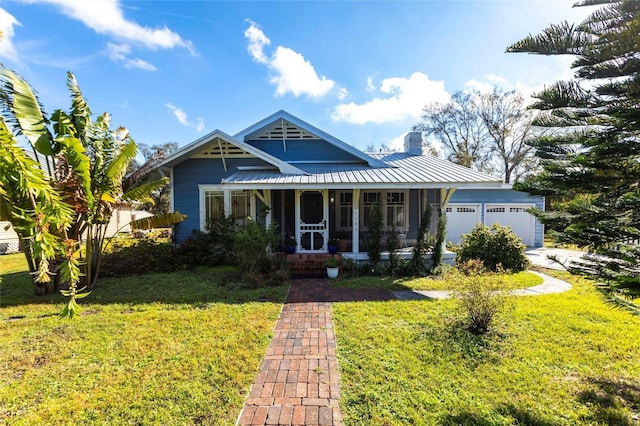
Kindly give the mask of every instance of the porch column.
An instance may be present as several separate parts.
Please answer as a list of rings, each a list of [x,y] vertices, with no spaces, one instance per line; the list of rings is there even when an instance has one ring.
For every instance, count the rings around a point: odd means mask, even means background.
[[[231,190],[226,189],[224,190],[223,191],[224,213],[225,217],[230,217],[232,213],[231,191]]]
[[[447,205],[450,200],[451,197],[457,188],[441,188],[440,191],[440,215],[445,214]]]
[[[352,198],[352,253],[359,253],[359,207],[360,189],[353,189]]]
[[[446,208],[449,201],[451,197],[457,188],[440,188],[440,206],[439,217],[446,214]],[[445,232],[445,238],[443,238],[442,249],[443,253],[446,249],[446,233],[448,233],[448,228]]]
[[[300,204],[301,190],[296,189],[294,193],[295,205],[295,238],[298,245],[299,249],[301,249],[300,241],[300,227],[301,209]]]

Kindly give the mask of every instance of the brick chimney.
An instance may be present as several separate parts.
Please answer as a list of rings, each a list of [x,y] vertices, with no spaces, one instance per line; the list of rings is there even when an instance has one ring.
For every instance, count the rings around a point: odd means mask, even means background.
[[[422,132],[418,131],[412,131],[407,133],[404,139],[404,148],[405,152],[411,155],[415,156],[419,156],[423,154],[422,147]]]

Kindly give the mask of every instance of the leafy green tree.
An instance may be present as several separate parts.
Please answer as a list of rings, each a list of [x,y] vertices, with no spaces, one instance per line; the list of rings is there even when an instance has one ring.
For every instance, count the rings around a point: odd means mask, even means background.
[[[57,110],[48,118],[34,92],[22,78],[4,67],[0,67],[0,137],[2,145],[0,149],[0,203],[20,238],[33,280],[35,293],[39,295],[57,291],[63,285],[70,287],[64,292],[71,298],[64,314],[74,316],[78,282],[89,288],[95,286],[104,247],[106,229],[113,211],[118,205],[146,198],[149,192],[166,184],[166,180],[148,182],[143,180],[149,173],[143,170],[126,176],[127,167],[138,151],[125,128],[110,129],[110,116],[106,113],[94,119],[73,75],[69,72],[67,83],[72,99],[70,111]],[[26,139],[31,155],[18,143],[21,136]]]
[[[555,135],[535,140],[536,155],[542,160],[543,172],[516,187],[532,194],[560,198],[572,195],[576,200],[564,204],[561,210],[535,213],[540,220],[556,229],[558,242],[576,244],[598,254],[573,265],[571,270],[586,273],[614,290],[622,289],[640,292],[640,196],[640,1],[582,0],[577,6],[603,5],[580,24],[572,25],[566,22],[548,27],[537,35],[530,35],[509,47],[507,52],[525,52],[547,55],[576,55],[572,67],[578,80],[557,82],[536,95],[538,100],[532,107],[543,112],[536,124],[559,129]]]

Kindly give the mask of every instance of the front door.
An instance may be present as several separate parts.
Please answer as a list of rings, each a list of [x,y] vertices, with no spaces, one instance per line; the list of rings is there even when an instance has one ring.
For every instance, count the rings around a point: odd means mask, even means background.
[[[328,236],[328,190],[296,190],[296,238],[298,242],[298,248],[300,253],[319,253],[326,252],[326,248]]]

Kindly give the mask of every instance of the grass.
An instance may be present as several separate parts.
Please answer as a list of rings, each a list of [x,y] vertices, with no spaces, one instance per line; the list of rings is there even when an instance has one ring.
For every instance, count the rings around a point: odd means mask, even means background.
[[[357,289],[373,289],[397,291],[400,290],[450,290],[455,289],[456,285],[455,281],[439,277],[435,277],[413,278],[409,279],[385,277],[362,276],[353,278],[341,278],[331,281],[332,285],[338,287]],[[513,274],[495,274],[492,278],[504,282],[506,289],[525,288],[538,285],[542,283],[543,279],[539,276],[530,272],[525,271]]]
[[[262,289],[249,289],[229,278],[230,268],[215,268],[101,280],[97,289],[82,302],[81,319],[72,322],[56,319],[65,301],[61,296],[34,297],[22,255],[0,256],[0,422],[20,425],[43,424],[233,424],[258,370],[287,290],[285,286]]]
[[[585,281],[564,273],[548,271],[574,284],[573,290],[557,295],[509,298],[513,309],[504,314],[496,331],[485,337],[473,336],[459,327],[460,316],[455,300],[342,303],[333,305],[333,318],[338,344],[338,353],[342,384],[341,405],[347,425],[371,424],[510,425],[514,424],[545,425],[602,424],[631,425],[640,415],[640,318],[606,303],[601,295]]]

